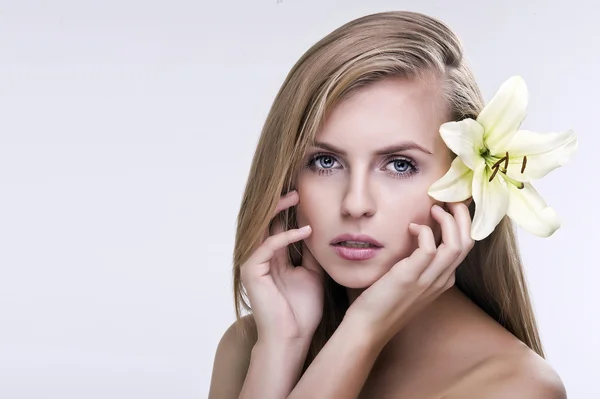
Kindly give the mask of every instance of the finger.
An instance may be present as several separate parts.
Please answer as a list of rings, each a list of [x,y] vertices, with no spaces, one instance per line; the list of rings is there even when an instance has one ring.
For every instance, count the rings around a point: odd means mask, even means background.
[[[298,203],[299,197],[295,191],[292,191],[285,196],[280,201],[276,210],[276,213],[269,229],[269,235],[275,235],[285,231],[284,218],[282,214],[277,212],[280,212],[286,209],[290,206],[294,206]],[[286,247],[280,250],[276,251],[272,261],[272,272],[274,276],[282,272],[287,268],[291,268],[293,267],[289,260],[289,255]]]
[[[414,223],[409,224],[409,232],[418,237],[418,247],[409,257],[405,259],[402,273],[406,273],[409,278],[413,277],[417,279],[427,267],[435,255],[437,250],[433,233],[430,227],[426,225],[421,225]]]
[[[269,229],[269,235],[273,235],[278,234],[284,231],[282,220],[280,215],[277,215],[271,223],[271,225]]]
[[[429,267],[423,273],[421,278],[425,283],[434,284],[442,274],[446,274],[446,271],[454,265],[456,261],[462,253],[462,246],[460,232],[457,222],[452,215],[435,204],[431,210],[433,218],[440,224],[442,232],[442,242],[438,248],[436,254]]]
[[[455,219],[460,232],[462,252],[452,266],[454,270],[462,263],[474,246],[475,242],[471,236],[471,216],[467,205],[463,203],[452,203],[450,209]],[[444,277],[447,277],[451,274],[449,273]]]
[[[448,284],[449,280],[452,280],[457,267],[462,263],[474,245],[474,241],[471,237],[470,230],[471,232],[471,219],[468,207],[465,203],[452,203],[449,208],[455,219],[460,232],[462,251],[452,266],[439,277],[435,284]]]
[[[280,212],[285,209],[289,207],[297,204],[299,200],[299,196],[296,190],[293,190],[280,197],[280,199],[278,203],[274,212],[273,217],[274,217]]]
[[[299,202],[299,196],[296,190],[292,190],[285,195],[281,196],[278,202],[275,210],[272,215],[271,221],[268,226],[263,233],[262,241],[265,241],[270,235],[274,234],[278,234],[281,230],[270,232],[273,223],[273,219],[283,210],[295,205]]]
[[[280,273],[284,272],[287,269],[293,268],[293,266],[289,260],[289,250],[288,252],[289,245],[286,246],[278,250],[276,250],[271,260],[271,273],[273,274],[274,278],[278,278]],[[276,235],[280,234],[285,231],[283,225],[280,215],[276,217],[272,224],[270,235]]]
[[[260,264],[271,260],[275,253],[277,251],[292,243],[303,239],[309,236],[311,232],[311,228],[307,225],[299,229],[293,229],[268,237],[255,251],[245,263],[247,265]]]
[[[456,278],[455,276],[456,272],[456,268],[449,268],[432,283],[431,282],[430,287],[438,294],[448,289],[454,285]]]
[[[474,245],[474,241],[471,236],[471,230],[472,222],[469,210],[467,205],[463,203],[452,203],[450,209],[450,211],[453,215],[457,223],[458,227],[460,231],[461,242],[464,250],[470,251]]]
[[[442,241],[438,249],[436,256],[444,257],[448,257],[456,259],[462,252],[462,246],[461,233],[458,225],[453,215],[439,206],[434,205],[431,210],[433,218],[441,225]]]

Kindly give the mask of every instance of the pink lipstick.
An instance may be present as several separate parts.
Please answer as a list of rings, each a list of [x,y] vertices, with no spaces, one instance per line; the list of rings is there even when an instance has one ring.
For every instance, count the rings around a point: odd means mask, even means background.
[[[338,255],[344,259],[356,261],[365,260],[372,258],[380,251],[383,245],[373,238],[367,235],[357,234],[343,234],[334,238],[330,243]]]

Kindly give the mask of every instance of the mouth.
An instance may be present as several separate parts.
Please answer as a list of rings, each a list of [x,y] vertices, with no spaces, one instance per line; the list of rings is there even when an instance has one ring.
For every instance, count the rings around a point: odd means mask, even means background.
[[[380,247],[374,244],[368,242],[354,241],[349,240],[347,241],[341,241],[331,245],[336,246],[341,246],[349,248],[380,248]]]
[[[374,257],[382,248],[369,244],[362,243],[361,242],[362,246],[358,246],[350,244],[346,245],[344,241],[343,243],[332,245],[337,255],[346,260],[357,261],[361,261],[369,259]]]
[[[383,245],[370,236],[364,235],[343,234],[333,239],[330,244],[334,249],[338,256],[347,260],[358,261],[370,259],[376,255],[383,247]]]
[[[372,237],[362,234],[346,234],[348,233],[337,236],[333,239],[330,244],[336,246],[342,246],[352,248],[361,248],[384,247],[381,243]]]

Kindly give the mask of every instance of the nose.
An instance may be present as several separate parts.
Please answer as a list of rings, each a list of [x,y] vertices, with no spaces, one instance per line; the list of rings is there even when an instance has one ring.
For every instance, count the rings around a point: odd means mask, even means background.
[[[350,216],[355,218],[359,218],[363,216],[374,216],[376,209],[375,202],[372,194],[372,189],[369,185],[368,177],[364,176],[355,175],[350,178],[345,196],[342,202],[341,211],[343,216]]]

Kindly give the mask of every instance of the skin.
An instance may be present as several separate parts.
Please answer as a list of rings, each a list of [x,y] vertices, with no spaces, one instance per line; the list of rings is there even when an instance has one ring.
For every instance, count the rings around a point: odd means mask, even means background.
[[[388,79],[362,89],[336,106],[327,117],[315,140],[337,149],[310,148],[306,156],[305,167],[297,173],[297,191],[281,199],[275,213],[292,206],[297,206],[299,226],[311,225],[310,229],[284,231],[279,224],[265,234],[265,240],[241,268],[242,279],[247,289],[254,313],[244,320],[255,333],[248,339],[241,338],[232,326],[224,335],[217,349],[210,398],[301,398],[318,396],[324,398],[354,397],[427,398],[508,398],[519,397],[566,398],[559,376],[543,360],[486,314],[454,286],[454,271],[473,245],[469,237],[470,219],[465,204],[441,204],[446,211],[427,195],[427,189],[449,169],[450,153],[438,134],[439,126],[447,120],[439,83],[432,79],[428,82]],[[351,305],[342,323],[298,382],[299,372],[313,332],[320,318],[323,270],[346,289]],[[330,245],[332,238],[343,233],[369,234],[384,246],[373,259],[363,261],[348,261],[338,256]],[[285,246],[300,240],[304,242],[302,268],[286,264]],[[409,142],[424,149],[407,148],[384,155],[375,154],[382,148]]]
[[[300,201],[298,208],[298,226],[310,225],[314,231],[304,242],[325,271],[338,283],[348,288],[348,294],[352,300],[364,289],[370,286],[385,274],[395,263],[409,256],[417,247],[416,237],[410,234],[408,227],[411,222],[432,227],[437,242],[440,238],[440,228],[431,215],[431,207],[436,203],[442,205],[427,194],[428,187],[448,171],[451,161],[448,149],[438,133],[439,126],[448,120],[439,85],[434,82],[427,85],[399,79],[388,79],[361,90],[335,107],[316,136],[316,142],[325,143],[337,148],[341,152],[333,152],[317,147],[310,148],[306,157],[311,166],[303,168],[298,174],[297,185]],[[365,261],[347,261],[338,256],[329,244],[334,237],[346,232],[367,234],[379,241],[384,247],[375,257]],[[376,155],[377,150],[413,142],[425,150],[409,149],[385,155]],[[312,160],[317,154],[324,154]]]
[[[410,222],[430,227],[437,245],[441,242],[442,231],[431,206],[437,204],[448,210],[450,204],[439,203],[426,193],[430,185],[444,175],[450,167],[451,159],[448,149],[439,134],[439,126],[448,120],[440,84],[434,78],[427,82],[398,79],[387,79],[362,89],[336,106],[328,116],[316,137],[315,142],[329,144],[327,149],[319,145],[309,148],[304,168],[297,174],[298,208],[298,226],[312,226],[312,234],[304,239],[304,244],[327,273],[337,282],[345,287],[351,304],[401,260],[410,257],[418,247],[418,236],[409,230]],[[460,397],[487,389],[491,376],[518,370],[521,363],[535,363],[545,384],[539,384],[553,393],[547,397],[562,397],[562,383],[545,362],[492,319],[453,286],[408,321],[383,347],[363,388],[361,397],[376,397],[392,390],[401,397],[416,397],[441,394]],[[338,256],[330,245],[332,239],[342,233],[360,233],[369,235],[384,245],[375,257],[364,261],[348,261]],[[408,143],[415,144],[422,149],[412,148],[377,156],[380,149]],[[516,394],[522,388],[517,381],[512,383]],[[421,375],[428,375],[432,383],[424,384]],[[520,376],[531,376],[526,369],[520,369]],[[455,236],[459,231],[447,229]]]

